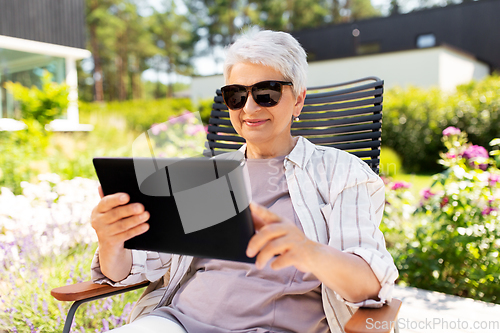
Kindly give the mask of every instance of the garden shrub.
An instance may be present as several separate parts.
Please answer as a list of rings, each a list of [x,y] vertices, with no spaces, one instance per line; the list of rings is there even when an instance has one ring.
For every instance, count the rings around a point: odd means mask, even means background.
[[[8,82],[4,85],[8,91],[12,93],[20,110],[20,116],[26,125],[25,129],[13,132],[6,132],[0,131],[0,186],[7,186],[17,194],[21,192],[20,181],[33,180],[38,174],[50,171],[50,164],[46,155],[50,142],[52,133],[46,130],[45,126],[51,121],[59,117],[68,104],[68,89],[66,85],[52,82],[52,75],[45,70],[42,80],[42,90],[35,86],[28,88],[23,86],[19,83]]]
[[[35,86],[30,88],[24,87],[21,83],[5,82],[5,87],[13,96],[20,108],[21,114],[21,118],[25,120],[35,120],[44,126],[60,116],[67,107],[68,103],[69,87],[65,84],[59,84],[53,81],[53,76],[49,71],[45,71],[41,78],[42,90]]]
[[[71,179],[75,177],[95,178],[95,174],[91,159],[96,156],[132,156],[132,143],[140,134],[148,129],[155,123],[161,123],[178,116],[191,107],[190,99],[165,99],[153,101],[138,101],[114,102],[105,104],[95,103],[80,103],[80,122],[92,124],[95,130],[87,133],[53,133],[45,130],[42,122],[32,118],[22,119],[28,125],[27,129],[14,132],[0,132],[0,186],[6,186],[16,194],[22,194],[21,181],[37,182],[37,174],[51,172],[59,174],[62,179]],[[211,102],[206,101],[198,107],[203,118],[210,114]],[[46,121],[53,119],[46,116]]]
[[[399,173],[403,172],[401,159],[399,156],[392,148],[383,146],[381,149],[380,158],[380,174],[386,177],[392,177]]]
[[[102,114],[119,118],[125,118],[126,127],[137,132],[143,132],[147,130],[155,123],[161,123],[173,116],[179,115],[186,110],[195,111],[189,98],[170,98],[169,99],[147,100],[113,101],[115,102],[99,103],[95,102],[91,103],[80,102],[80,108],[83,120],[93,114]]]
[[[388,202],[384,224],[390,246],[400,273],[400,281],[415,287],[443,292],[493,302],[500,303],[500,216],[500,172],[494,160],[490,158],[485,148],[468,143],[466,134],[457,128],[449,127],[443,133],[443,143],[448,150],[442,154],[440,162],[447,170],[434,176],[435,182],[431,188],[423,191],[417,209],[411,214],[404,216],[404,193],[396,193],[405,190],[403,186],[395,188],[393,183],[387,197]]]
[[[456,93],[445,93],[436,88],[426,89],[411,87],[406,89],[396,88],[389,90],[384,97],[384,115],[382,137],[383,144],[394,149],[402,158],[403,167],[407,172],[428,173],[443,171],[442,167],[436,162],[435,157],[444,147],[440,139],[442,130],[450,126],[455,126],[469,133],[469,140],[477,145],[486,146],[492,137],[500,137],[500,75],[492,75],[480,81],[474,81],[465,85],[458,86]]]

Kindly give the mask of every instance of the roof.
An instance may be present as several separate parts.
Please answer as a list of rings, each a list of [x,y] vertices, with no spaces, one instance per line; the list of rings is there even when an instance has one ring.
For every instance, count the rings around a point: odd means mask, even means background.
[[[497,33],[500,29],[500,21],[497,16],[500,11],[500,0],[482,0],[480,1],[466,2],[459,5],[450,5],[446,7],[422,10],[409,13],[365,20],[337,25],[332,25],[299,31],[292,33],[299,41],[308,53],[309,61],[315,61],[351,57],[370,53],[372,54],[417,49],[417,37],[424,35],[435,36],[435,46],[444,44],[461,50],[488,64],[492,70],[500,70],[500,40]],[[360,36],[354,37],[353,32],[357,28]]]
[[[0,0],[0,35],[41,42],[60,45],[70,47],[84,49],[86,45],[85,30],[85,13],[84,0]]]

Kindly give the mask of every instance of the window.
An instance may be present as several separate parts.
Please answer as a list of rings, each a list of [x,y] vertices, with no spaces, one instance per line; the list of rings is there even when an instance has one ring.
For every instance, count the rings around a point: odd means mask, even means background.
[[[5,82],[9,81],[18,82],[27,87],[36,86],[41,89],[41,78],[45,69],[54,75],[54,80],[59,83],[63,82],[65,77],[65,62],[64,58],[53,57],[44,55],[24,52],[0,48],[0,118],[10,117],[9,118],[15,117],[14,110],[14,102],[11,96],[3,86]]]
[[[381,49],[380,44],[379,42],[369,42],[367,43],[362,43],[357,46],[356,51],[357,54],[360,55],[370,54],[379,53]]]
[[[418,48],[425,48],[432,47],[436,45],[436,38],[434,34],[430,33],[431,34],[423,34],[418,36],[416,42],[417,49]]]

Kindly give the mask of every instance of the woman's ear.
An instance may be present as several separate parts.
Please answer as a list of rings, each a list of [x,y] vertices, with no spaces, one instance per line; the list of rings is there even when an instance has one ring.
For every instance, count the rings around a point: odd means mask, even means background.
[[[295,118],[299,116],[304,105],[306,94],[306,89],[305,89],[300,93],[298,94],[294,108],[293,117]]]

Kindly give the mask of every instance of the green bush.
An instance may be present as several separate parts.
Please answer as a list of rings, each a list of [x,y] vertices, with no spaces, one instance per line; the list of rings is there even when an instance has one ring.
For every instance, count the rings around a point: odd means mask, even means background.
[[[380,175],[387,177],[392,177],[397,174],[402,172],[402,164],[401,159],[399,156],[392,148],[383,146],[381,149],[380,160]]]
[[[131,149],[133,141],[144,131],[148,130],[152,124],[165,122],[171,117],[180,116],[186,109],[192,111],[191,102],[187,99],[164,99],[153,101],[135,101],[104,103],[80,103],[80,122],[94,125],[94,130],[88,133],[54,133],[45,131],[41,123],[34,119],[22,119],[29,125],[27,129],[14,132],[0,132],[0,187],[4,186],[9,188],[16,194],[22,193],[21,181],[31,181],[36,182],[36,176],[41,173],[55,172],[64,179],[70,179],[77,177],[96,178],[92,162],[93,156],[131,156]],[[205,116],[210,113],[211,103],[200,103],[201,116]]]
[[[438,172],[443,170],[435,160],[435,156],[445,148],[440,140],[442,131],[449,126],[455,126],[469,133],[470,140],[475,144],[486,146],[491,138],[500,136],[500,84],[500,76],[494,75],[480,81],[474,81],[468,84],[457,87],[457,92],[450,94],[445,93],[437,89],[424,89],[413,87],[405,89],[395,88],[388,91],[384,99],[384,121],[382,135],[382,141],[384,145],[392,148],[401,156],[404,169],[408,172],[417,172],[421,173]]]
[[[41,79],[42,85],[42,90],[34,86],[30,88],[24,87],[21,83],[5,82],[5,88],[12,94],[14,98],[19,104],[21,111],[21,117],[26,120],[35,120],[44,126],[61,115],[63,111],[68,105],[68,98],[69,90],[67,85],[63,84],[59,84],[52,81],[53,76],[50,72],[45,71]]]
[[[93,115],[99,114],[124,118],[126,127],[137,132],[143,132],[149,129],[153,124],[160,123],[167,121],[170,117],[180,115],[184,110],[195,111],[189,98],[172,98],[170,99],[148,100],[133,100],[121,102],[95,103],[97,102],[89,103],[80,102],[80,109],[82,121]]]
[[[47,154],[51,139],[52,133],[46,130],[45,126],[51,121],[59,117],[68,104],[68,89],[66,85],[58,84],[52,81],[52,75],[46,71],[42,78],[42,90],[36,87],[26,88],[19,83],[7,82],[5,87],[14,97],[21,111],[20,115],[27,128],[13,132],[0,132],[0,187],[5,186],[11,189],[17,194],[21,192],[20,181],[31,181],[39,174],[51,171],[50,158]]]
[[[30,125],[25,129],[13,132],[0,132],[0,187],[8,187],[16,194],[22,194],[21,181],[35,182],[38,174],[51,172],[56,173],[63,179],[71,179],[77,177],[96,178],[92,162],[93,156],[131,156],[131,150],[132,142],[140,133],[127,129],[123,118],[95,114],[88,117],[90,123],[94,125],[94,131],[87,133],[52,133],[43,130],[39,122],[28,120],[24,121]]]

